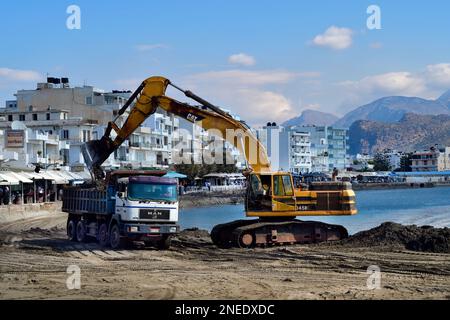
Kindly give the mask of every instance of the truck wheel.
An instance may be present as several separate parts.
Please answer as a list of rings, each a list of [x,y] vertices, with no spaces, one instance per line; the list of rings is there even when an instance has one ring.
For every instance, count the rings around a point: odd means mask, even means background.
[[[171,237],[169,236],[163,236],[162,239],[157,242],[157,248],[160,250],[168,250],[170,248],[171,244]]]
[[[116,224],[114,224],[111,229],[110,234],[110,244],[112,249],[119,249],[124,247],[126,243],[126,242],[125,238],[121,237],[120,232],[119,226]]]
[[[98,241],[101,247],[107,247],[109,244],[108,232],[108,228],[106,223],[102,223],[100,226],[98,233]]]
[[[67,224],[67,232],[68,240],[71,241],[75,241],[77,240],[76,225],[76,221],[72,219],[70,219]]]
[[[84,221],[80,220],[79,220],[76,227],[76,238],[78,242],[85,242],[87,237],[86,236],[86,230]]]

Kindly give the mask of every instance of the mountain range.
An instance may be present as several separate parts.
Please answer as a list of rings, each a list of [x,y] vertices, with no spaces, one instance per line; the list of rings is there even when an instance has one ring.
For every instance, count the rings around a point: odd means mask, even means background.
[[[286,126],[319,125],[332,125],[336,127],[349,128],[349,145],[351,154],[364,153],[373,153],[378,150],[393,149],[404,151],[412,151],[429,147],[438,144],[450,146],[450,90],[435,100],[429,100],[416,97],[391,96],[382,98],[365,105],[359,107],[348,113],[343,117],[339,119],[334,115],[312,110],[306,110],[298,117],[291,119],[282,125]]]
[[[450,89],[436,100],[429,100],[417,97],[392,96],[384,97],[365,105],[359,107],[348,113],[339,119],[333,114],[312,110],[306,110],[299,116],[286,121],[282,126],[322,125],[332,125],[336,127],[349,128],[355,121],[364,120],[379,121],[385,123],[395,123],[402,119],[405,114],[412,113],[426,115],[450,115]]]
[[[330,126],[340,119],[332,114],[318,111],[314,110],[304,110],[300,116],[291,119],[281,124],[286,127],[295,126],[309,125],[326,126]]]
[[[377,121],[363,120],[359,120],[353,123],[349,130],[350,142],[349,140],[350,154],[365,153],[373,154],[374,152],[386,149],[391,149],[405,151],[412,151],[426,149],[437,144],[450,146],[450,115],[423,115],[407,113],[396,123],[385,123]]]
[[[450,91],[448,91],[436,100],[428,100],[416,97],[408,97],[396,96],[384,97],[366,105],[360,107],[348,113],[342,118],[333,124],[339,127],[350,127],[352,123],[358,120],[369,120],[390,123],[396,122],[403,118],[406,113],[412,113],[428,115],[450,114]]]

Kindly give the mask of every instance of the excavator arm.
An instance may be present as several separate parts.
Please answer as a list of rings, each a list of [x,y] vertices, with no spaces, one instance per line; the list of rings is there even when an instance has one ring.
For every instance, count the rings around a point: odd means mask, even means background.
[[[256,172],[270,172],[269,160],[265,149],[247,125],[243,122],[235,119],[228,113],[189,91],[184,90],[171,83],[168,79],[161,77],[152,77],[145,80],[132,95],[125,105],[120,109],[115,119],[109,123],[103,137],[99,140],[91,141],[83,145],[82,150],[85,161],[91,173],[95,179],[101,179],[104,175],[101,166],[144,121],[151,115],[155,113],[158,107],[170,113],[200,125],[205,130],[211,129],[238,149],[245,157],[252,170]],[[188,97],[201,104],[200,108],[176,100],[165,95],[166,90],[169,85],[182,92]],[[136,99],[136,103],[132,107],[127,118],[121,127],[117,124],[118,120],[126,111]],[[116,133],[115,138],[111,136],[112,130]]]

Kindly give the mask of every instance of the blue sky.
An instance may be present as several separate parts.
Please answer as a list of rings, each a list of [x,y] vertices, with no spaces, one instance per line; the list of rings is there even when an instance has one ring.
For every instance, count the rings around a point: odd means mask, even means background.
[[[233,111],[252,124],[260,124],[269,120],[282,121],[299,114],[303,109],[314,109],[341,115],[360,105],[386,95],[413,95],[433,99],[450,88],[450,18],[450,3],[446,1],[254,1],[113,1],[47,0],[33,1],[1,1],[0,38],[0,105],[18,89],[33,88],[37,80],[46,76],[69,76],[75,85],[87,84],[107,90],[116,89],[133,89],[142,80],[151,75],[162,75],[217,104]],[[66,29],[67,7],[73,3],[81,8],[81,30]],[[370,30],[366,27],[367,7],[374,4],[381,8],[381,30]]]

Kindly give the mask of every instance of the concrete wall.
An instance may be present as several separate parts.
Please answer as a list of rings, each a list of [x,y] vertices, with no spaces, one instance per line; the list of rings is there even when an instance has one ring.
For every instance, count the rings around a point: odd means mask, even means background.
[[[54,203],[42,203],[30,204],[18,205],[0,206],[0,223],[6,223],[18,220],[32,218],[50,214],[51,213],[60,213],[62,202],[56,202]]]

